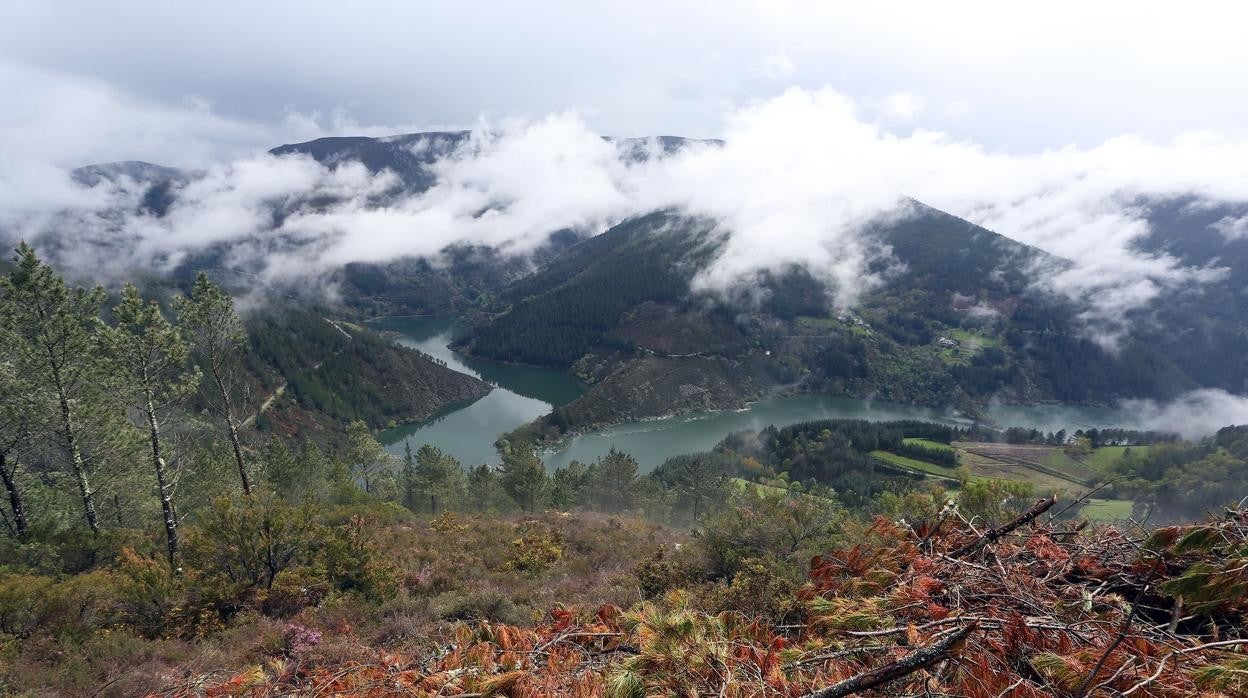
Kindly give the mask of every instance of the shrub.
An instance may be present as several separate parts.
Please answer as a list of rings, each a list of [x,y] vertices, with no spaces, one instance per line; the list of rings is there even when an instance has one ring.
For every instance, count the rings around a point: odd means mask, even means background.
[[[316,606],[322,601],[330,588],[324,577],[318,570],[310,567],[297,567],[289,570],[278,579],[271,587],[257,591],[255,599],[256,606],[267,616],[279,618],[289,618],[305,608]]]
[[[454,512],[448,511],[444,511],[429,522],[429,528],[434,531],[442,533],[455,532],[461,532],[467,530],[467,526],[459,522],[459,519]]]
[[[699,604],[709,613],[735,611],[751,618],[761,618],[771,623],[779,623],[801,612],[801,607],[795,595],[797,587],[790,579],[776,574],[775,570],[779,566],[776,561],[751,558],[744,561],[730,583],[720,582],[705,587],[697,593]]]
[[[299,624],[292,623],[288,626],[284,635],[285,649],[287,655],[294,657],[300,656],[320,644],[322,637],[321,632]]]
[[[172,572],[166,562],[143,557],[128,548],[123,551],[117,566],[120,589],[120,608],[124,622],[146,637],[153,638],[162,636],[171,626],[170,620],[176,609],[182,612],[181,603],[185,597],[183,584]]]
[[[14,574],[0,575],[0,633],[18,638],[29,638],[38,631],[59,639],[80,639],[90,634],[94,628],[113,622],[118,599],[118,587],[114,574],[102,570],[82,574],[59,581],[50,578],[28,574]]]
[[[544,571],[564,558],[565,549],[562,536],[556,531],[541,533],[528,533],[512,542],[513,551],[505,563],[505,569],[535,574]]]
[[[399,585],[398,571],[386,561],[373,540],[367,535],[365,521],[357,515],[344,526],[332,528],[324,543],[323,555],[326,577],[332,586],[341,591],[357,592],[369,598],[378,599],[387,598],[397,592]]]
[[[433,615],[444,620],[485,620],[512,624],[525,622],[525,615],[508,598],[495,589],[466,592],[448,592],[432,599],[430,605]]]
[[[292,506],[275,497],[257,494],[251,498],[218,498],[201,526],[188,541],[186,558],[200,569],[227,577],[230,582],[245,587],[272,587],[278,576],[289,567],[310,562],[324,534],[323,528],[316,524],[311,506]]]
[[[682,587],[690,581],[690,577],[687,567],[676,562],[668,554],[666,548],[660,547],[653,556],[639,563],[634,569],[634,574],[637,578],[638,588],[642,596],[647,599],[659,596],[671,589]]]

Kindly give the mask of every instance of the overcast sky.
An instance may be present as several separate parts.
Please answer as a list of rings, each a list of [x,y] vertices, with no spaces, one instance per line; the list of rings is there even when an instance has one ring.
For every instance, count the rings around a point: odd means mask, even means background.
[[[80,130],[60,146],[59,159],[96,160],[141,157],[180,165],[325,133],[375,133],[476,124],[574,110],[596,131],[621,135],[723,136],[727,113],[793,87],[834,89],[859,101],[865,116],[900,134],[922,125],[1003,153],[1034,152],[1071,145],[1089,147],[1124,133],[1164,142],[1193,130],[1215,130],[1236,139],[1248,135],[1248,52],[1243,49],[1245,10],[1230,3],[916,3],[678,2],[324,2],[64,2],[4,0],[0,4],[0,82],[9,114],[0,118],[0,145],[20,131],[26,140],[51,138],[42,126]],[[181,143],[163,136],[180,118]],[[102,127],[88,122],[111,117],[119,122]]]

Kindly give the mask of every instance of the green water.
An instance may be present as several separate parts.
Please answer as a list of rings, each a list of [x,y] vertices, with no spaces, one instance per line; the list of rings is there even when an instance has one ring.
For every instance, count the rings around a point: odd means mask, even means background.
[[[399,342],[443,361],[452,369],[478,377],[496,386],[489,394],[468,404],[453,405],[424,423],[404,426],[382,432],[380,439],[390,452],[400,454],[409,440],[414,451],[424,444],[431,444],[452,455],[465,465],[499,461],[493,443],[499,435],[550,412],[552,406],[566,404],[584,392],[586,386],[569,374],[559,371],[480,360],[460,355],[449,349],[455,322],[451,317],[387,318],[371,323],[376,329],[393,331],[401,335]]]
[[[450,368],[477,376],[498,386],[490,394],[469,404],[453,406],[425,423],[388,430],[380,436],[390,453],[401,453],[406,441],[415,449],[429,442],[468,465],[499,460],[492,444],[499,435],[549,412],[553,405],[565,404],[584,392],[586,386],[565,372],[470,359],[448,350],[455,321],[451,318],[393,318],[375,322],[376,327],[402,333],[402,343],[445,361]],[[807,395],[755,402],[745,409],[698,413],[619,425],[574,437],[555,450],[542,454],[549,468],[563,467],[573,460],[591,462],[614,447],[633,455],[647,472],[671,456],[708,450],[731,432],[826,418],[852,418],[874,420],[916,419],[967,426],[971,421],[951,410],[869,400]],[[1028,426],[1048,431],[1111,427],[1142,428],[1131,413],[1120,409],[1061,405],[999,406],[987,411],[1000,426]]]

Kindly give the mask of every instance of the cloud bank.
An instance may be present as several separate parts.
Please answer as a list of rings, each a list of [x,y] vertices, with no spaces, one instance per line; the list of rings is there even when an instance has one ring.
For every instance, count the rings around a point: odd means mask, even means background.
[[[1248,399],[1215,389],[1201,389],[1192,391],[1169,403],[1160,403],[1150,400],[1127,400],[1123,402],[1123,409],[1134,414],[1141,428],[1175,432],[1188,439],[1195,439],[1209,435],[1222,426],[1248,423]]]
[[[401,195],[392,173],[371,174],[356,165],[328,169],[305,157],[252,154],[214,163],[203,146],[225,133],[240,142],[258,136],[196,104],[172,113],[125,106],[120,96],[91,86],[68,86],[87,93],[71,97],[100,103],[101,127],[80,137],[91,144],[119,139],[107,124],[142,123],[144,138],[131,140],[138,153],[161,152],[184,136],[190,163],[203,166],[203,174],[181,189],[169,214],[160,218],[135,210],[144,185],[132,181],[76,188],[66,175],[65,154],[85,149],[60,143],[41,129],[37,135],[10,129],[17,156],[0,167],[0,222],[17,235],[34,238],[69,227],[88,251],[121,240],[109,250],[125,264],[165,268],[208,246],[229,245],[232,259],[272,282],[323,274],[350,262],[379,262],[403,256],[434,257],[453,244],[486,245],[514,255],[531,252],[554,230],[574,229],[590,235],[630,216],[670,207],[715,220],[724,242],[720,256],[695,281],[700,288],[718,290],[797,263],[832,284],[834,304],[846,308],[881,281],[868,268],[886,252],[861,234],[866,223],[903,212],[909,196],[1071,261],[1072,265],[1040,277],[1047,289],[1084,303],[1088,320],[1110,329],[1123,326],[1125,314],[1169,290],[1219,277],[1219,269],[1185,267],[1173,256],[1140,253],[1133,244],[1150,231],[1137,199],[1194,196],[1206,201],[1248,202],[1248,143],[1200,132],[1161,145],[1125,135],[1090,149],[1069,148],[1026,155],[1002,153],[922,127],[902,133],[886,127],[880,113],[836,91],[794,89],[725,114],[724,144],[696,143],[674,154],[635,160],[591,130],[579,114],[567,112],[532,121],[481,122],[465,145],[431,166],[438,184],[418,194]],[[43,112],[59,111],[57,94],[36,100],[14,123],[46,123]],[[1228,239],[1243,235],[1243,220],[1227,218],[1216,226]],[[53,119],[51,133],[74,130]],[[85,259],[79,267],[100,269],[96,260]],[[274,206],[290,213],[275,223]]]
[[[201,251],[223,250],[225,263],[274,284],[307,283],[347,264],[417,256],[436,260],[449,245],[484,245],[515,256],[529,254],[558,229],[595,234],[628,217],[668,207],[713,220],[722,242],[719,255],[694,281],[702,290],[726,290],[769,272],[799,264],[831,284],[833,304],[849,308],[867,291],[885,282],[869,270],[889,253],[862,233],[866,224],[905,213],[909,196],[1071,261],[1071,265],[1039,275],[1037,284],[1082,303],[1087,321],[1110,339],[1125,328],[1127,313],[1174,289],[1219,278],[1221,269],[1187,267],[1170,255],[1141,253],[1133,244],[1150,231],[1139,198],[1195,197],[1205,202],[1248,202],[1248,143],[1214,133],[1192,133],[1164,144],[1124,135],[1087,149],[1071,147],[1028,154],[1006,153],[918,126],[899,131],[897,117],[921,121],[922,103],[900,97],[880,105],[856,100],[836,91],[795,89],[730,110],[723,117],[723,143],[695,142],[672,154],[652,141],[646,159],[599,136],[576,111],[530,120],[481,121],[464,144],[430,166],[437,183],[424,192],[405,192],[394,172],[371,173],[356,163],[327,168],[305,156],[272,157],[259,148],[287,135],[317,136],[358,127],[345,113],[334,113],[323,128],[321,115],[290,115],[282,133],[220,117],[198,100],[174,109],[138,103],[104,84],[0,67],[0,85],[31,96],[0,119],[0,234],[58,243],[58,259],[82,275],[124,275],[133,270],[167,272]],[[73,165],[131,156],[194,168],[165,215],[156,216],[142,206],[149,183],[125,178],[82,185],[68,175]],[[1241,414],[1241,399],[1204,390],[1173,410],[1212,408],[1220,414]],[[1244,218],[1225,218],[1212,226],[1230,241],[1245,236]],[[97,118],[74,119],[84,108]]]

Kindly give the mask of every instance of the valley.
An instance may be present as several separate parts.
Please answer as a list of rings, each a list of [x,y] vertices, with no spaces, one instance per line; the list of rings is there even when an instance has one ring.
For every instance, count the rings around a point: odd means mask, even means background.
[[[424,318],[388,318],[370,324],[375,328],[396,334],[398,341],[444,362],[448,367],[482,378],[495,387],[488,395],[467,404],[452,405],[428,420],[385,431],[379,437],[392,453],[401,454],[406,443],[415,449],[429,443],[465,464],[498,463],[499,455],[493,441],[580,398],[588,387],[563,371],[500,363],[463,356],[452,350],[454,319],[445,317]],[[615,448],[634,456],[645,473],[675,455],[706,451],[732,433],[816,420],[840,418],[885,421],[909,419],[967,427],[976,420],[949,408],[925,407],[887,401],[816,395],[795,395],[744,403],[740,408],[685,411],[681,414],[629,421],[568,436],[540,451],[546,465],[551,471],[578,461],[588,464]],[[1129,410],[1071,405],[1008,406],[989,406],[982,417],[1003,427],[1024,425],[1051,432],[1063,429],[1068,433],[1095,428],[1145,428]],[[988,477],[1011,475],[1009,471],[989,470],[974,473]],[[1069,476],[1058,483],[1065,490],[1077,481]],[[1035,481],[1038,486],[1052,485],[1051,481]],[[1004,452],[1011,448],[1000,444],[994,448]]]
[[[1116,3],[596,3],[370,2],[0,3],[0,198],[0,698],[1147,698],[1248,698],[1248,94],[1242,90],[1248,5]]]

